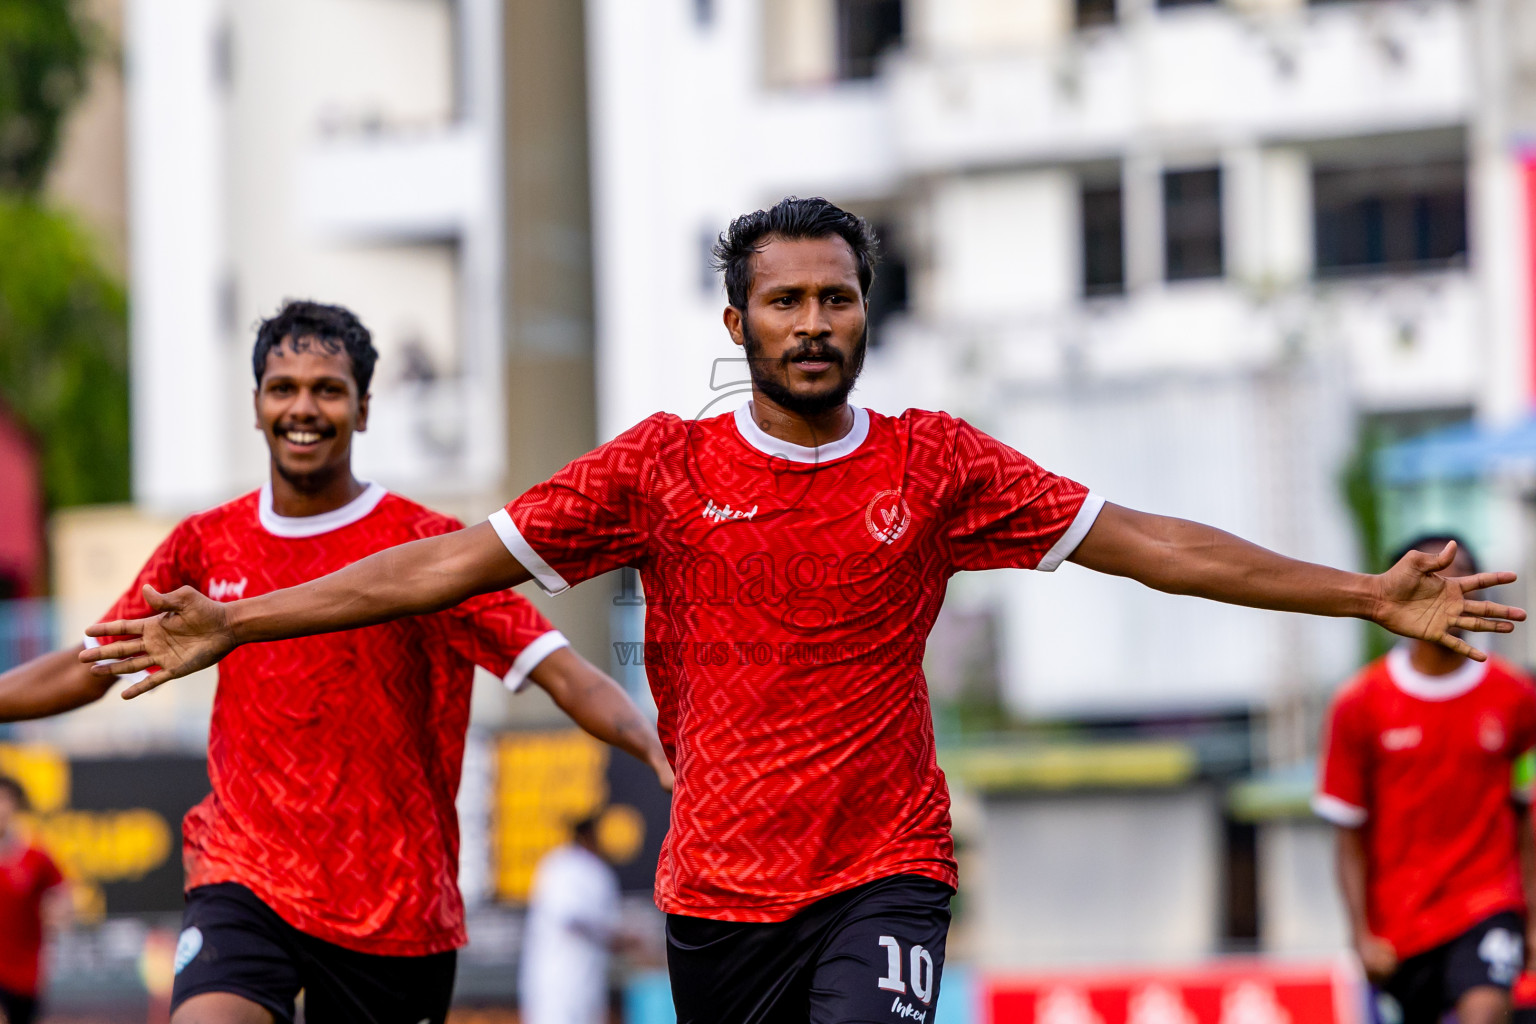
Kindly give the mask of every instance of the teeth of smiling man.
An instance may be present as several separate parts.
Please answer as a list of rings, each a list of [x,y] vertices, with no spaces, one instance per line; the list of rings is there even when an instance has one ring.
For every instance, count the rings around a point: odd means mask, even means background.
[[[318,432],[296,431],[290,430],[285,435],[287,439],[296,444],[309,444],[318,442],[321,436]]]

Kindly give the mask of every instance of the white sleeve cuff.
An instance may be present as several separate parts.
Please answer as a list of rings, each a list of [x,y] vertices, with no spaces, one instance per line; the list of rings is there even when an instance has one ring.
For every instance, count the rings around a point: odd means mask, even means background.
[[[512,556],[530,572],[541,589],[552,596],[564,592],[570,586],[528,543],[517,528],[506,509],[502,508],[491,514],[488,520]]]
[[[1037,571],[1051,572],[1058,568],[1073,552],[1090,530],[1105,504],[1105,499],[1090,492],[1084,500],[1077,515],[1064,533],[1035,567]]]
[[[1317,793],[1312,797],[1311,806],[1316,815],[1338,826],[1349,828],[1360,828],[1368,818],[1367,810],[1325,793]]]
[[[556,650],[570,646],[567,638],[557,630],[552,630],[540,636],[522,650],[503,679],[506,686],[510,692],[517,693],[526,687],[529,675],[547,657]]]
[[[118,677],[119,681],[129,684],[134,684],[148,678],[149,673],[146,669],[130,674],[125,674]],[[97,637],[83,636],[84,646],[88,649],[95,649],[103,646]],[[105,659],[95,664],[112,664],[123,659]]]

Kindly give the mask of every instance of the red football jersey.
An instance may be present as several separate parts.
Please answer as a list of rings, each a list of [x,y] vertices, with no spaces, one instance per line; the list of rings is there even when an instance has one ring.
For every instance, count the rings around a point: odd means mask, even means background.
[[[622,565],[639,569],[647,598],[644,661],[659,711],[658,730],[677,775],[671,824],[657,869],[657,903],[664,911],[734,921],[781,921],[821,897],[882,877],[909,872],[955,885],[947,787],[937,762],[922,657],[950,575],[960,570],[1005,567],[1053,569],[1073,550],[1103,504],[1084,490],[948,414],[912,410],[893,418],[856,409],[850,434],[816,450],[789,444],[763,433],[745,407],[736,413],[694,422],[659,413],[576,461],[490,518],[511,553],[552,593]]]
[[[466,942],[463,904],[456,884],[459,840],[455,797],[460,778],[474,667],[479,664],[518,689],[541,660],[567,642],[525,598],[510,591],[475,598],[447,611],[345,632],[240,647],[221,662],[209,738],[210,795],[187,815],[183,829],[187,888],[228,881],[245,885],[289,923],[305,933],[356,951],[384,955],[425,955],[454,948]],[[272,511],[269,487],[186,519],[160,547],[105,619],[146,615],[139,588],[147,582],[164,592],[187,584],[220,601],[247,598],[314,580],[384,548],[462,528],[457,521],[374,486],[342,509],[311,517],[280,517]]]
[[[63,882],[63,876],[53,860],[39,848],[24,843],[8,852],[0,851],[0,989],[34,998],[40,989],[41,975],[41,954],[43,946],[42,905],[45,894]]]
[[[1427,676],[1413,668],[1406,644],[1371,664],[1336,696],[1330,713],[1314,810],[1335,825],[1364,828],[1368,865],[1367,911],[1373,932],[1392,943],[1400,957],[1412,956],[1449,940],[1496,912],[1523,909],[1514,799],[1530,802],[1531,794],[1514,787],[1515,760],[1536,745],[1536,691],[1524,677],[1498,659],[1467,663],[1447,676]]]

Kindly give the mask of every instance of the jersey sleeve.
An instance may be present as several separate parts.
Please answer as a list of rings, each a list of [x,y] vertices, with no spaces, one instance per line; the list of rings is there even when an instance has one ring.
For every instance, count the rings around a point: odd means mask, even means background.
[[[646,482],[652,473],[658,448],[664,441],[664,423],[659,415],[643,422],[573,462],[490,516],[490,521],[508,550],[532,575],[541,588],[551,595],[618,567],[637,564],[644,556],[649,539],[649,527],[643,497]]]
[[[162,593],[197,583],[189,569],[186,553],[191,540],[190,529],[184,521],[160,544],[143,566],[133,582],[103,615],[101,621],[145,617],[153,613],[142,595],[142,588],[149,584]],[[86,648],[94,648],[123,638],[117,637],[87,637],[83,638]],[[122,676],[119,681],[130,684],[147,678],[151,670]]]
[[[37,889],[41,893],[54,889],[66,880],[54,859],[45,852],[40,849],[36,851],[40,859],[38,867]]]
[[[944,530],[955,570],[1021,568],[1054,571],[1075,549],[1091,527],[1105,502],[1079,483],[1047,471],[1027,457],[962,421],[958,421],[954,443],[955,485],[952,500],[947,504]]]
[[[1370,755],[1369,733],[1363,720],[1364,708],[1353,691],[1347,691],[1331,708],[1325,728],[1317,788],[1312,800],[1312,808],[1317,815],[1338,826],[1357,829],[1369,818],[1368,760]]]
[[[508,689],[515,693],[524,688],[532,671],[554,651],[570,645],[568,641],[525,597],[509,590],[474,597],[446,612],[448,643],[463,657],[503,679]]]

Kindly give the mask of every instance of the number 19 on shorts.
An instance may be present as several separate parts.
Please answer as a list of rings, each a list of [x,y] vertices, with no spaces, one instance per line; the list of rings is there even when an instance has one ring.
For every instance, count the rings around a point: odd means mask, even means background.
[[[891,936],[880,936],[877,943],[886,950],[887,968],[885,975],[878,980],[878,989],[905,995],[910,980],[912,996],[925,1004],[929,1003],[933,994],[934,967],[932,957],[922,945],[912,945],[909,956],[910,974],[904,978],[903,973],[904,963],[900,944],[896,938]]]

